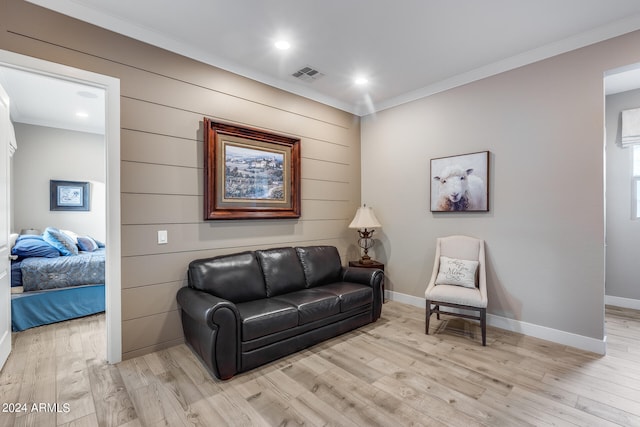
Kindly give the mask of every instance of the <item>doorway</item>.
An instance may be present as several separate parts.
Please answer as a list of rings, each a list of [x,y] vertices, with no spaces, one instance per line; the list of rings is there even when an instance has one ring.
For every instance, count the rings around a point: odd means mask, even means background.
[[[623,143],[623,127],[630,128],[624,125],[622,112],[640,108],[640,64],[633,64],[605,72],[604,82],[605,90],[605,141],[606,145],[605,166],[606,174],[605,179],[606,257],[605,280],[605,304],[620,307],[640,310],[640,289],[637,284],[637,279],[640,275],[640,266],[637,262],[638,243],[640,240],[639,189],[636,184],[640,181],[640,145]]]
[[[104,121],[105,197],[106,224],[105,231],[106,256],[105,267],[105,293],[106,315],[105,319],[106,329],[105,333],[107,353],[106,358],[108,363],[117,363],[122,360],[121,319],[121,262],[120,213],[120,83],[118,79],[6,51],[0,50],[0,67],[23,71],[38,76],[44,76],[69,82],[73,82],[104,91],[105,96]]]

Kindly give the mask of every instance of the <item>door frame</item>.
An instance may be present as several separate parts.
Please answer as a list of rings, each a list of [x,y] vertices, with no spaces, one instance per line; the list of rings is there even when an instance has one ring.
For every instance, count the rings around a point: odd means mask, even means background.
[[[4,210],[4,220],[0,225],[4,230],[5,234],[0,251],[0,263],[2,263],[2,275],[0,278],[6,283],[7,289],[1,289],[1,299],[0,312],[7,308],[9,310],[0,314],[2,318],[2,329],[0,329],[0,371],[8,359],[12,349],[11,318],[10,314],[11,310],[11,294],[9,288],[11,277],[11,269],[10,264],[11,248],[9,245],[9,236],[10,230],[9,226],[11,219],[10,211],[11,207],[10,201],[11,197],[10,184],[10,129],[11,125],[9,116],[10,112],[10,99],[2,86],[0,84],[0,108],[7,110],[6,120],[10,123],[0,123],[0,127],[7,126],[4,130],[5,135],[0,140],[0,150],[2,150],[0,157],[3,163],[1,167],[6,169],[0,182],[0,186],[4,186],[6,201],[1,209]],[[5,115],[3,111],[0,121],[5,122]],[[4,286],[4,283],[0,283],[0,286]]]
[[[120,79],[31,57],[0,49],[0,65],[7,67],[91,86],[105,90],[105,136],[106,188],[106,253],[105,276],[106,330],[106,358],[108,363],[119,363],[122,359],[121,282],[121,231],[120,196]]]

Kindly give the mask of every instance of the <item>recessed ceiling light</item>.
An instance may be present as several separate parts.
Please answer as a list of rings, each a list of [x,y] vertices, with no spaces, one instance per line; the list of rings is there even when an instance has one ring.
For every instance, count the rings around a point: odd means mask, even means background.
[[[280,50],[288,50],[291,46],[290,42],[289,42],[285,40],[279,40],[274,43],[275,47]]]
[[[354,81],[356,85],[365,85],[368,83],[368,79],[366,77],[360,76],[361,77],[356,77]]]
[[[80,112],[76,112],[76,116],[80,118],[85,118],[89,117],[89,114],[83,111],[78,111]]]

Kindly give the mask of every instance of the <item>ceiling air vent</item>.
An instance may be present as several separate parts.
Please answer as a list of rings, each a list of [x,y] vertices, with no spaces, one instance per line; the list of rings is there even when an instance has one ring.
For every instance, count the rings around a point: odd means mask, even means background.
[[[292,76],[301,80],[307,82],[311,83],[319,79],[324,76],[324,74],[313,68],[309,66],[306,66],[293,73]]]

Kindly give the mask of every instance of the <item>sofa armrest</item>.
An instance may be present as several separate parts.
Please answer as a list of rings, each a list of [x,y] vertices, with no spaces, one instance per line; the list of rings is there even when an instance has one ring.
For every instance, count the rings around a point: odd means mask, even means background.
[[[374,287],[376,282],[379,282],[381,284],[384,275],[383,271],[379,269],[375,269],[358,267],[343,267],[342,275],[343,281],[362,284]]]
[[[360,284],[367,285],[373,288],[373,321],[377,320],[381,314],[383,300],[382,287],[384,276],[384,271],[377,269],[358,267],[343,267],[342,274],[342,280],[345,282],[359,283]]]
[[[240,318],[236,305],[229,301],[204,292],[183,286],[178,292],[177,300],[183,312],[182,319],[185,339],[215,376],[221,379],[228,379],[237,373],[239,365],[240,325]]]
[[[178,303],[183,310],[193,319],[202,325],[207,326],[212,329],[218,327],[214,318],[217,311],[225,307],[237,314],[237,310],[234,304],[229,301],[210,294],[187,287],[183,287],[178,291],[177,298]]]

